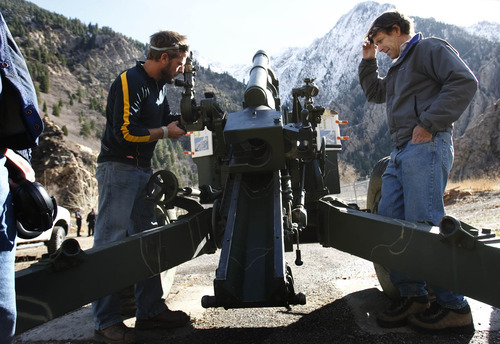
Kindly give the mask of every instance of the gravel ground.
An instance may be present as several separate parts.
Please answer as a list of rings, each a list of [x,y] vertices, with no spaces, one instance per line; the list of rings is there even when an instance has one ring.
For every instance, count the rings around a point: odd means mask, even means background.
[[[474,335],[456,335],[434,336],[418,334],[406,328],[387,330],[377,328],[373,315],[388,304],[387,298],[382,294],[373,269],[372,263],[345,253],[318,245],[301,245],[304,266],[292,266],[295,282],[296,292],[304,292],[307,296],[307,305],[294,306],[289,310],[282,308],[236,309],[226,310],[217,308],[203,309],[200,304],[201,296],[208,294],[213,295],[213,281],[218,262],[218,253],[200,257],[177,267],[175,280],[167,302],[171,309],[181,309],[189,313],[193,321],[191,326],[176,330],[141,333],[140,343],[206,343],[375,343],[500,343],[500,310],[470,299],[476,327]],[[16,340],[17,344],[34,343],[55,344],[70,343],[83,344],[97,343],[92,339],[90,311],[88,307],[79,311],[87,314],[79,324],[67,324],[63,317],[25,333]],[[500,192],[489,192],[466,197],[447,206],[447,213],[480,228],[500,229]],[[63,336],[57,325],[87,328],[69,338]],[[81,237],[79,241],[84,249],[91,246],[91,238]],[[40,256],[31,249],[18,252],[18,256]],[[287,253],[287,261],[294,262],[294,253]],[[21,268],[30,262],[15,264]],[[125,323],[133,325],[133,318]]]

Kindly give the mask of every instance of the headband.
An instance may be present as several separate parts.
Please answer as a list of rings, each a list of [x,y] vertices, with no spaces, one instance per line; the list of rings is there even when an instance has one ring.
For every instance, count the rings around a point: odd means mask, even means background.
[[[158,51],[177,50],[183,51],[186,52],[189,50],[189,46],[188,45],[180,44],[174,44],[173,46],[165,47],[161,47],[161,48],[150,45],[150,49]]]

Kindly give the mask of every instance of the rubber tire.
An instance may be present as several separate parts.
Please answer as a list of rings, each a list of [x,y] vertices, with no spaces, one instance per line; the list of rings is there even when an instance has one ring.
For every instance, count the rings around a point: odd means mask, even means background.
[[[367,208],[372,214],[377,214],[378,210],[378,205],[381,199],[382,177],[391,157],[385,157],[378,161],[374,167],[371,174],[367,194]],[[384,293],[391,299],[396,299],[400,297],[400,292],[393,284],[390,279],[389,269],[382,265],[377,263],[373,263],[377,278]]]
[[[65,229],[61,226],[54,226],[50,240],[46,243],[49,255],[52,254],[57,251],[62,244],[62,243],[66,238],[66,233]]]
[[[390,157],[386,157],[379,160],[374,167],[370,176],[369,184],[367,194],[367,210],[368,208],[372,214],[377,214],[378,210],[378,205],[381,198],[382,176],[389,162]]]

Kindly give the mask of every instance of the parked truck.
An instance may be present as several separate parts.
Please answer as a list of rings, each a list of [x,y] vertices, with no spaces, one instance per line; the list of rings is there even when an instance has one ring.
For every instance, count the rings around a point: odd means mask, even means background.
[[[16,240],[17,246],[17,250],[20,250],[40,245],[45,245],[47,248],[48,254],[53,254],[59,249],[69,233],[71,228],[71,216],[69,211],[65,208],[61,206],[57,206],[57,214],[52,227],[42,232],[37,236],[32,238],[26,239],[18,237]]]

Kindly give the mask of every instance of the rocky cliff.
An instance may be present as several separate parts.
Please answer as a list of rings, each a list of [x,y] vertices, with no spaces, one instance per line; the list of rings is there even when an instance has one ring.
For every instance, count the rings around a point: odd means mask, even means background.
[[[486,109],[469,127],[462,136],[454,140],[455,146],[455,162],[451,174],[451,179],[460,180],[467,178],[482,177],[487,176],[495,178],[500,177],[500,99],[496,103]]]
[[[35,67],[42,67],[47,70],[50,82],[50,91],[39,93],[40,109],[46,117],[46,128],[40,140],[40,146],[34,150],[33,164],[37,173],[37,179],[64,205],[70,208],[85,202],[84,197],[96,197],[92,192],[95,181],[92,177],[105,119],[103,111],[109,86],[119,72],[133,65],[137,59],[142,59],[144,46],[106,28],[100,29],[95,25],[86,25],[45,11],[28,2],[20,0],[0,0],[2,12],[25,56],[38,86],[40,73]],[[282,98],[294,87],[301,86],[304,77],[316,77],[321,92],[315,103],[337,110],[342,118],[350,121],[341,134],[352,138],[344,144],[340,157],[349,174],[358,176],[359,171],[370,171],[376,160],[390,152],[390,145],[385,118],[385,106],[367,104],[361,92],[356,71],[359,60],[359,44],[370,20],[367,15],[386,9],[387,5],[378,5],[372,2],[357,7],[343,17],[325,37],[317,39],[309,48],[297,50],[291,49],[272,61],[272,66],[278,73]],[[474,102],[456,125],[456,159],[452,175],[455,179],[479,175],[484,172],[491,176],[497,174],[500,157],[498,146],[498,117],[497,104],[486,108],[497,100],[500,93],[499,45],[467,34],[463,30],[430,20],[419,20],[420,25],[429,24],[429,31],[426,35],[452,33],[453,44],[461,51],[480,81],[480,89]],[[197,77],[197,101],[205,91],[215,92],[223,108],[229,112],[239,110],[244,86],[225,73],[219,74],[201,67]],[[169,94],[172,111],[178,111],[180,90],[172,88]],[[348,168],[354,162],[358,172]],[[90,128],[87,136],[85,128]]]
[[[96,199],[84,199],[94,192],[89,190],[95,185],[95,180],[93,176],[96,164],[96,153],[87,147],[82,145],[77,144],[70,147],[65,139],[63,131],[55,123],[50,121],[48,117],[44,117],[44,131],[39,140],[39,145],[32,150],[32,166],[35,171],[36,180],[45,186],[50,195],[55,196],[58,203],[72,209],[79,207],[88,208],[95,206]]]

